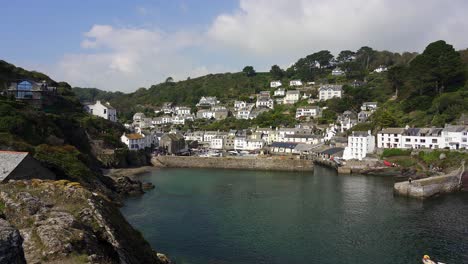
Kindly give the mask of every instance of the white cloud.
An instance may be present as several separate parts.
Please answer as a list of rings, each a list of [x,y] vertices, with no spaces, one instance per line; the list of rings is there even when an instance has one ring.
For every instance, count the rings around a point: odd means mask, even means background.
[[[379,49],[388,49],[398,51],[411,50],[422,50],[429,42],[443,38],[457,47],[465,47],[468,43],[468,21],[464,12],[468,9],[468,2],[461,0],[456,0],[448,2],[437,0],[414,0],[410,1],[402,0],[348,0],[344,1],[334,0],[259,0],[255,1],[245,0],[240,0],[239,10],[229,14],[223,14],[217,17],[209,29],[208,34],[215,42],[219,48],[229,47],[240,53],[247,53],[265,56],[290,54],[302,56],[324,48],[336,52],[345,49],[357,49],[362,46],[367,45]]]
[[[461,0],[453,0],[449,3],[439,0],[348,0],[344,1],[334,0],[240,0],[238,10],[216,16],[211,24],[202,29],[187,29],[169,33],[157,28],[116,27],[109,25],[95,25],[85,34],[81,44],[82,52],[65,55],[58,65],[54,75],[77,86],[87,86],[110,90],[132,91],[141,86],[147,86],[162,81],[169,76],[179,79],[235,69],[248,64],[255,66],[257,70],[267,70],[273,64],[286,65],[306,55],[322,49],[328,49],[335,53],[345,49],[355,50],[362,46],[367,45],[379,50],[386,49],[394,51],[421,51],[428,43],[442,38],[457,48],[466,48],[468,44],[468,21],[464,12],[468,7],[468,2]],[[146,13],[146,9],[136,8],[139,13]]]

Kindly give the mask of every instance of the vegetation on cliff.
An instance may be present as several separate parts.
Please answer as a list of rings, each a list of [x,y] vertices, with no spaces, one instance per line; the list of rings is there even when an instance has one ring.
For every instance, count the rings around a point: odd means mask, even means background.
[[[466,81],[468,66],[468,50],[455,51],[453,47],[443,41],[437,41],[428,45],[422,54],[404,52],[400,54],[387,51],[377,51],[369,47],[363,47],[356,51],[343,50],[335,59],[329,51],[323,50],[301,58],[287,69],[284,70],[274,64],[269,72],[256,72],[253,68],[245,67],[244,71],[236,73],[213,74],[177,82],[165,82],[127,94],[119,92],[107,92],[96,89],[73,88],[80,100],[95,100],[99,99],[109,101],[120,111],[122,120],[130,120],[134,112],[144,112],[151,116],[154,108],[165,102],[173,102],[180,105],[194,106],[201,96],[216,96],[224,103],[239,99],[249,101],[249,96],[263,90],[274,91],[269,86],[270,81],[281,80],[285,87],[292,78],[319,83],[337,83],[344,84],[344,98],[330,100],[317,104],[328,108],[320,122],[325,123],[335,121],[336,116],[347,110],[359,111],[361,103],[367,101],[377,101],[381,107],[374,116],[367,128],[410,125],[421,126],[441,126],[446,122],[451,123],[464,112],[468,112],[468,85]],[[212,124],[206,128],[245,127],[251,125],[287,125],[284,115],[264,114],[257,119],[272,120],[272,122],[254,121],[236,121],[232,119]],[[338,63],[338,67],[346,71],[346,76],[333,76],[331,72],[334,66],[329,65],[332,60]],[[380,65],[389,66],[389,72],[377,73],[372,71]],[[294,107],[287,114],[287,118],[294,119]],[[360,85],[352,85],[356,79]],[[320,68],[315,64],[320,62]]]

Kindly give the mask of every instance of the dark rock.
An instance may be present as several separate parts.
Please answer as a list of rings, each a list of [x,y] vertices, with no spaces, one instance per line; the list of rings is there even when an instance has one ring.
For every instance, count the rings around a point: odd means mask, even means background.
[[[120,177],[115,180],[117,192],[124,195],[131,195],[142,194],[144,193],[143,189],[142,184],[140,181],[131,179],[130,177],[125,176],[121,177]]]
[[[155,187],[152,183],[148,182],[144,182],[146,183],[142,183],[142,186],[143,190],[147,190],[154,189]]]
[[[0,219],[0,263],[11,264],[25,264],[26,262],[22,245],[23,241],[19,231],[15,228],[10,225],[6,220]]]

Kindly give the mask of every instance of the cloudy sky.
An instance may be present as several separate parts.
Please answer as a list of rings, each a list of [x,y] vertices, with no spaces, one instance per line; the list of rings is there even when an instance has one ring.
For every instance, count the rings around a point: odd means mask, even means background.
[[[402,51],[422,51],[427,44],[435,40],[444,39],[458,49],[468,48],[468,1],[464,0],[238,0],[138,0],[134,1],[100,0],[74,0],[12,1],[2,0],[0,22],[0,58],[25,68],[44,72],[56,80],[69,82],[72,86],[95,87],[106,90],[130,92],[162,81],[169,76],[179,80],[217,72],[239,71],[246,65],[252,65],[259,71],[266,71],[274,64],[285,67],[301,57],[323,49],[328,49],[335,54],[344,49],[356,50],[365,45],[381,50]]]

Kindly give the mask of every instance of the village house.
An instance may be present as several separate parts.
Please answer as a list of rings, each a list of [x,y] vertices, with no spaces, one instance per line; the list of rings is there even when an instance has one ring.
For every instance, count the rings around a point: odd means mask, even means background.
[[[220,131],[205,131],[203,136],[203,140],[202,140],[203,142],[210,143],[211,141],[214,137],[218,136],[219,132]]]
[[[371,131],[353,131],[351,135],[348,138],[348,146],[344,150],[343,159],[347,160],[354,159],[361,160],[367,156],[367,154],[373,153],[375,150],[375,136],[371,135]]]
[[[94,104],[85,104],[84,107],[85,111],[93,115],[98,116],[111,121],[113,122],[117,122],[117,116],[116,109],[112,107],[109,103],[102,104],[101,101],[97,100]]]
[[[268,96],[259,96],[257,97],[256,106],[258,108],[268,108],[273,109],[274,107],[274,103],[273,99],[272,99]]]
[[[201,98],[199,102],[196,106],[199,107],[210,107],[215,106],[220,103],[219,102],[216,97],[201,97]]]
[[[211,137],[210,145],[210,149],[221,150],[224,148],[224,140],[225,136],[221,135],[217,135],[212,138]]]
[[[368,119],[372,113],[371,111],[360,111],[358,114],[358,123],[362,123],[367,122]]]
[[[234,101],[234,108],[236,111],[242,108],[245,108],[247,104],[246,103],[245,101]]]
[[[286,93],[286,90],[283,88],[279,88],[274,91],[274,96],[277,97],[284,97]]]
[[[444,147],[448,147],[448,148],[453,150],[462,149],[468,149],[468,126],[462,125],[450,125],[446,124],[442,131],[442,135],[444,144]]]
[[[299,143],[281,142],[273,142],[270,147],[270,152],[273,154],[291,154],[295,151],[294,150]]]
[[[377,148],[391,148],[414,149],[436,149],[447,148],[455,150],[460,149],[467,149],[468,147],[467,140],[468,142],[468,126],[452,125],[446,124],[444,128],[390,128],[384,129],[377,134]]]
[[[384,72],[388,70],[386,66],[382,65],[379,66],[379,67],[374,70],[374,72],[379,73]]]
[[[224,137],[223,142],[223,149],[228,151],[230,150],[234,150],[235,142],[235,135],[232,135],[230,132],[228,135]]]
[[[56,176],[53,172],[46,168],[42,166],[40,162],[35,159],[27,152],[5,151],[0,151],[0,182],[4,183],[10,180],[21,180],[40,179],[44,179],[55,180]]]
[[[288,91],[287,91],[283,101],[284,104],[293,104],[299,101],[300,96],[300,92],[297,90],[290,90]]]
[[[262,113],[270,111],[270,109],[268,108],[257,108],[253,109],[250,113],[249,118],[250,119],[258,118],[256,117]]]
[[[380,148],[402,148],[402,135],[406,129],[402,128],[385,128],[377,133],[377,147]]]
[[[332,98],[341,98],[343,93],[342,86],[343,85],[323,85],[318,89],[319,93],[319,100],[322,101],[328,100]]]
[[[124,133],[121,137],[121,142],[127,145],[128,149],[131,150],[139,150],[144,149],[151,146],[150,141],[150,139],[146,138],[144,134],[140,133]]]
[[[204,137],[204,131],[195,131],[191,132],[187,132],[184,137],[186,141],[195,141],[202,142]]]
[[[277,81],[279,80],[275,81],[271,81],[270,83],[270,87],[272,88],[276,88],[281,86],[282,85],[281,81]]]
[[[190,107],[182,106],[178,106],[180,107],[175,107],[175,112],[177,116],[185,116],[193,114],[191,113],[191,109]]]
[[[171,102],[167,102],[165,103],[164,103],[161,109],[162,112],[167,115],[170,115],[175,112],[174,111],[173,103]]]
[[[186,150],[186,146],[184,137],[178,133],[167,133],[162,136],[160,140],[159,146],[163,149],[169,154],[178,154]]]
[[[16,100],[23,101],[28,103],[35,107],[39,108],[45,105],[51,104],[53,96],[56,95],[57,90],[56,87],[49,86],[46,81],[39,82],[24,80],[20,82],[12,82],[6,91],[7,94],[14,96]]]
[[[320,116],[321,112],[319,107],[317,106],[306,106],[304,107],[298,107],[296,111],[296,120],[297,118],[306,117],[316,117]]]
[[[134,123],[139,123],[142,119],[146,117],[144,114],[145,113],[136,113],[133,115],[133,119]]]
[[[250,119],[251,109],[249,108],[241,108],[237,111],[236,116],[236,118],[239,119]]]
[[[279,140],[276,142],[287,142],[298,143],[313,144],[317,144],[321,141],[321,137],[317,136],[318,135],[306,134],[291,134],[293,135],[288,135],[280,136],[276,139]]]
[[[372,111],[372,112],[376,110],[377,108],[378,103],[376,102],[364,102],[361,107],[361,110],[364,111]]]
[[[289,82],[289,86],[293,87],[298,86],[302,86],[303,84],[301,80],[292,80]]]
[[[343,112],[343,114],[339,116],[338,115],[337,122],[340,126],[340,129],[341,133],[342,133],[350,129],[355,126],[358,122],[357,114],[355,112],[347,110],[348,111]]]
[[[402,146],[400,147],[407,149],[407,148],[412,149],[418,149],[422,148],[433,149],[444,148],[444,143],[442,138],[442,134],[443,128],[406,128],[403,132],[401,138],[401,142]]]
[[[345,72],[338,67],[332,70],[332,76],[341,76],[345,74]]]

